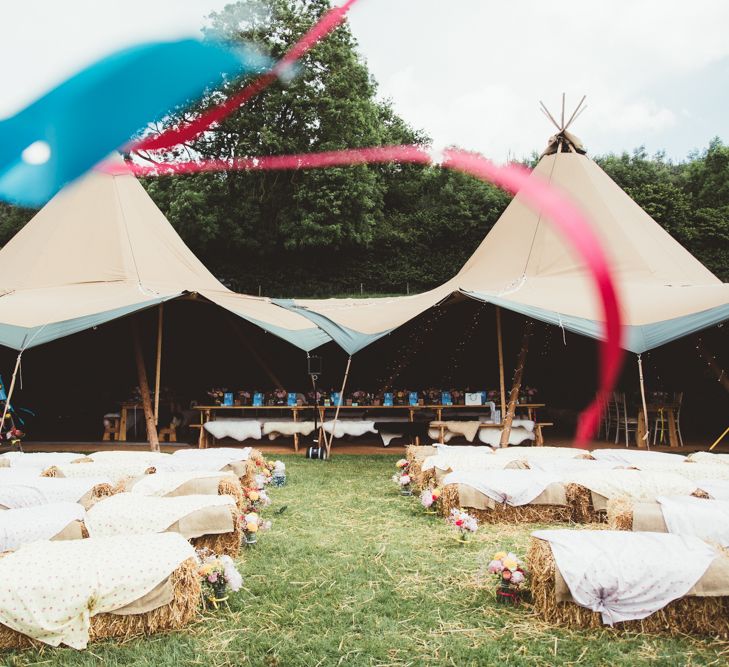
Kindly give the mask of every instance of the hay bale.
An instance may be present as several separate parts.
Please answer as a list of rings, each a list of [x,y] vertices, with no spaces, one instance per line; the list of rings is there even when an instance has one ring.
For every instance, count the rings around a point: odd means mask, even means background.
[[[571,520],[576,523],[603,523],[607,521],[607,517],[605,512],[595,510],[593,505],[591,492],[588,488],[578,484],[570,483],[565,486],[567,505],[571,511]]]
[[[121,615],[110,613],[99,614],[91,618],[90,641],[111,638],[120,638],[125,640],[135,636],[152,634],[180,629],[193,621],[197,614],[201,601],[201,584],[196,561],[190,557],[170,574],[175,598],[169,603],[144,614]],[[47,645],[32,639],[0,623],[0,649],[19,649],[32,647],[41,648]]]
[[[506,504],[496,504],[492,509],[481,509],[469,507],[464,507],[470,515],[476,517],[480,523],[489,524],[508,524],[531,523],[545,524],[569,522],[571,517],[571,510],[569,506],[565,505],[528,504],[519,506],[513,506]],[[441,511],[444,516],[448,516],[453,508],[461,509],[458,485],[454,484],[443,487],[440,503]]]
[[[692,596],[675,600],[645,619],[616,623],[614,627],[617,631],[644,633],[667,633],[671,635],[709,635],[729,639],[729,597],[696,597]],[[556,566],[549,543],[543,540],[532,537],[527,555],[527,566],[530,573],[532,599],[535,611],[543,619],[552,624],[574,628],[595,629],[604,627],[600,614],[570,602],[560,602],[556,601],[555,570]]]
[[[190,540],[191,544],[197,549],[207,548],[214,553],[220,555],[227,555],[233,558],[239,557],[242,535],[239,510],[231,507],[231,513],[233,520],[233,531],[228,533],[204,535]]]
[[[618,497],[620,498],[609,499],[607,507],[607,515],[608,527],[610,530],[633,531],[633,501],[627,497]]]
[[[253,487],[255,484],[255,477],[258,471],[258,469],[255,460],[250,457],[245,463],[245,473],[239,478],[241,484],[244,488],[249,487]]]
[[[46,469],[41,473],[40,477],[59,477],[60,472],[58,466],[51,466]]]
[[[94,459],[90,457],[86,456],[82,456],[81,458],[75,459],[71,461],[72,464],[85,463],[90,463],[94,462]]]
[[[460,509],[460,501],[458,485],[454,484],[449,484],[442,488],[439,504],[440,513],[445,517],[449,516],[452,509]]]
[[[232,496],[235,500],[237,508],[241,511],[244,511],[248,504],[242,487],[239,481],[235,481],[231,478],[225,478],[220,480],[218,487],[218,495],[227,495]]]

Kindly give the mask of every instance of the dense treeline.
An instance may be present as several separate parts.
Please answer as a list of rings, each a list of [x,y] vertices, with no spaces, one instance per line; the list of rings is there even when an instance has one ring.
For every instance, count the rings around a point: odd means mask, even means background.
[[[219,278],[235,290],[278,296],[326,296],[364,291],[385,293],[421,290],[442,283],[459,269],[506,207],[510,198],[497,189],[460,174],[430,168],[386,165],[304,172],[208,174],[148,181],[144,185],[182,237]],[[176,153],[214,157],[276,154],[427,141],[427,137],[396,116],[388,103],[377,99],[375,85],[347,27],[341,27],[303,59],[296,76],[287,86],[274,85],[211,131]],[[729,282],[729,148],[716,138],[706,150],[675,164],[660,154],[649,157],[644,150],[596,158],[603,168],[656,220],[722,279]],[[247,2],[231,5],[211,17],[210,31],[254,42],[276,59],[328,6],[327,0],[265,0],[254,13]],[[3,205],[0,209],[0,243],[5,243],[33,213]],[[232,81],[227,89],[180,113],[180,118],[199,111],[241,85]]]

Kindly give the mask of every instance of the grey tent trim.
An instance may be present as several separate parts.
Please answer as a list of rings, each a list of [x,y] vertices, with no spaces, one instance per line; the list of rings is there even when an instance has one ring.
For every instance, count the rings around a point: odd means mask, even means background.
[[[622,348],[635,353],[641,353],[722,322],[729,319],[729,303],[708,310],[646,325],[624,327]],[[569,331],[596,339],[602,339],[602,326],[601,322],[559,313],[511,301],[495,296],[477,292],[461,290],[463,294],[473,299],[498,306],[547,323],[563,327]]]
[[[278,337],[307,352],[331,341],[332,340],[326,332],[316,326],[310,329],[292,330],[281,327],[275,326],[260,320],[246,316],[236,311],[225,308],[230,312],[242,318],[259,327],[265,331]]]
[[[0,344],[16,350],[23,350],[35,347],[82,331],[151,307],[175,298],[180,295],[174,295],[154,299],[102,312],[34,327],[24,327],[0,323]]]
[[[271,299],[272,303],[307,318],[350,355],[354,354],[394,330],[390,329],[372,334],[366,334],[344,326],[337,323],[325,316],[298,305],[291,299]]]

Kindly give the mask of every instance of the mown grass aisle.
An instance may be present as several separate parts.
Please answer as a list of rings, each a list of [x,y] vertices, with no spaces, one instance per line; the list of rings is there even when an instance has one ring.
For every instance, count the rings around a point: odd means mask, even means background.
[[[272,667],[347,665],[630,665],[681,665],[726,664],[729,644],[705,640],[615,635],[611,632],[566,632],[549,628],[533,616],[529,607],[510,609],[495,603],[493,582],[483,570],[493,552],[503,547],[525,553],[529,529],[484,526],[470,545],[459,546],[440,518],[424,515],[416,498],[402,498],[389,478],[394,470],[394,456],[337,456],[330,462],[309,461],[299,457],[285,457],[289,482],[284,488],[271,490],[274,503],[265,515],[275,523],[271,532],[262,536],[258,546],[243,553],[245,589],[232,600],[230,611],[222,610],[184,632],[131,641],[121,645],[111,642],[93,645],[85,654],[67,650],[47,650],[7,656],[7,665],[98,665],[145,665],[158,667],[260,665]]]

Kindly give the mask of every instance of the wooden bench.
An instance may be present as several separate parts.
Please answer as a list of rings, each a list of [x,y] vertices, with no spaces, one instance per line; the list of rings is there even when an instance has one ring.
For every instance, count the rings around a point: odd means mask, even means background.
[[[535,441],[535,446],[544,446],[543,428],[555,425],[551,422],[536,422],[534,427]],[[429,424],[430,428],[435,428],[439,429],[439,444],[444,444],[445,431],[447,427],[446,422],[440,421],[434,421]],[[503,423],[481,423],[479,429],[492,428],[503,429]]]

